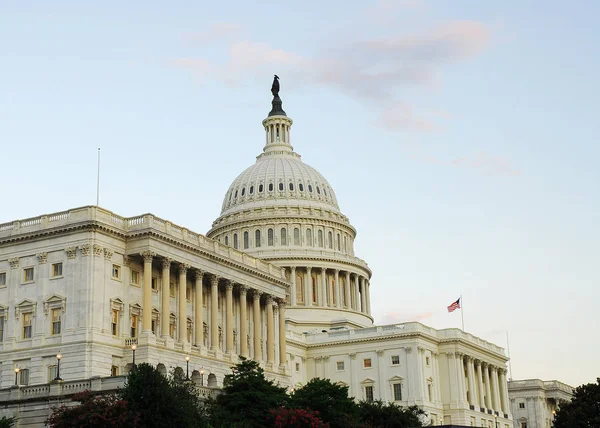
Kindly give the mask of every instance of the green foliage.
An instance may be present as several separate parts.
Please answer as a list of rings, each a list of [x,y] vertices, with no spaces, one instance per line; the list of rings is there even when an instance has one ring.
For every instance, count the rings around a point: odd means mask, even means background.
[[[174,426],[184,428],[201,426],[204,419],[202,412],[202,407],[194,384],[185,380],[180,371],[172,372],[170,376],[166,377],[149,364],[143,363],[138,365],[129,375],[124,389],[120,391],[121,398],[127,401],[129,409],[139,412],[142,426],[149,428]]]
[[[0,428],[11,428],[16,421],[16,418],[14,417],[10,417],[2,416],[4,417],[0,418]]]
[[[84,391],[83,393],[75,394],[71,400],[80,402],[80,405],[74,406],[69,406],[63,405],[57,408],[53,408],[53,412],[46,422],[46,424],[53,428],[64,428],[93,427],[101,428],[107,426],[111,426],[119,428],[132,428],[141,427],[139,414],[129,409],[126,402],[119,399],[116,395],[112,394],[95,396],[88,391]]]
[[[556,428],[600,427],[600,378],[597,378],[597,383],[591,383],[579,386],[575,389],[572,401],[561,406],[556,415],[554,426]]]
[[[392,403],[387,403],[377,400],[378,401],[368,402],[362,401],[358,404],[360,417],[363,426],[371,428],[402,428],[423,427],[420,416],[424,416],[425,412],[416,406],[405,408],[400,407]]]
[[[319,413],[319,417],[333,428],[346,428],[358,425],[358,407],[354,400],[348,396],[348,387],[336,384],[327,379],[315,378],[308,382],[305,386],[296,390],[291,399],[291,406],[297,408],[306,409],[310,409]]]
[[[265,378],[264,371],[256,361],[243,359],[240,363],[232,368],[232,374],[225,376],[222,392],[217,396],[216,400],[209,400],[207,407],[211,415],[211,421],[215,427],[265,427],[271,424],[270,410],[286,405],[288,398],[285,388],[280,387]]]

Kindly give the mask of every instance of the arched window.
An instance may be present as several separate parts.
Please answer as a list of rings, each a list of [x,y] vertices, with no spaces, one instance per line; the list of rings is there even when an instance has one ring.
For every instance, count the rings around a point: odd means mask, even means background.
[[[249,234],[246,230],[243,235],[243,239],[244,249],[248,249],[249,247]]]
[[[238,194],[238,193],[237,189],[235,192],[234,199],[237,198]]]
[[[344,253],[347,253],[347,239],[346,235],[344,235],[343,240],[343,249]]]
[[[316,190],[319,195],[321,194],[321,192],[319,186],[316,186]]]
[[[281,245],[287,245],[287,231],[285,228],[281,228],[280,235],[281,241]]]
[[[281,181],[278,186],[279,190],[279,191],[283,191],[284,189],[284,185]]]
[[[313,191],[312,186],[310,183],[308,186],[308,190],[311,194]]]
[[[261,245],[261,232],[258,228],[255,232],[255,247],[260,247]]]
[[[336,288],[335,284],[335,280],[333,277],[331,280],[331,292],[330,290],[331,295],[331,299],[332,301],[330,302],[332,306],[336,304],[336,297],[335,288]]]
[[[289,184],[289,190],[292,191],[294,190],[294,185],[291,181]]]
[[[328,234],[328,247],[331,249],[333,249],[333,236],[331,231],[329,231]]]
[[[241,192],[241,196],[244,196],[245,194],[245,187],[243,187]]]
[[[233,245],[234,249],[238,249],[238,237],[237,233],[234,233],[233,238]]]
[[[225,236],[225,245],[229,245],[229,240],[228,236]]]
[[[303,278],[301,273],[297,273],[296,276],[296,297],[297,303],[304,303],[303,284]]]
[[[263,192],[263,188],[264,188],[263,184],[260,184],[258,188],[258,192],[261,193]]]
[[[318,230],[318,246],[320,247],[324,247],[323,236],[323,232],[322,230]]]
[[[341,238],[339,232],[337,235],[337,250],[340,251],[341,251]]]
[[[273,246],[274,244],[274,230],[271,228],[269,228],[268,231],[268,246]]]
[[[299,228],[295,228],[294,231],[294,244],[295,246],[299,246],[300,244],[300,232]]]
[[[315,304],[317,303],[317,292],[316,277],[312,276],[311,275],[312,293],[312,303]]]
[[[269,183],[268,190],[270,192],[272,192],[274,188],[273,183]]]
[[[299,183],[299,189],[302,193],[304,191],[304,187],[302,183]]]
[[[307,246],[313,246],[313,240],[312,231],[310,228],[306,230],[306,238]]]
[[[253,194],[254,192],[254,186],[252,185],[251,187],[250,185],[249,194]]]

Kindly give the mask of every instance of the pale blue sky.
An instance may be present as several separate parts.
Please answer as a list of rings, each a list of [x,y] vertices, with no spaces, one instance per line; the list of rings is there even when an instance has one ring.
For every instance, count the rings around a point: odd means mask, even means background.
[[[149,1],[4,1],[0,2],[0,156],[2,168],[0,222],[95,203],[97,147],[102,147],[101,205],[124,216],[150,212],[204,234],[220,211],[222,198],[231,181],[255,159],[265,141],[261,122],[270,109],[270,86],[273,73],[280,75],[284,108],[294,122],[291,141],[306,162],[321,171],[335,189],[342,209],[359,232],[355,252],[372,266],[372,306],[378,323],[417,319],[438,328],[460,326],[460,313],[447,314],[445,307],[463,293],[466,330],[503,346],[510,331],[513,378],[558,379],[575,385],[593,381],[599,375],[600,227],[598,116],[600,40],[597,22],[600,6],[594,1],[359,1],[245,2]]]

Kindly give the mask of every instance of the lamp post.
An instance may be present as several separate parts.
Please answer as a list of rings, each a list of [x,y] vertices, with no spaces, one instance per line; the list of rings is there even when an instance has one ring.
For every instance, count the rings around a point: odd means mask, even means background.
[[[135,358],[135,352],[137,347],[136,344],[132,344],[131,346],[132,352],[132,368],[134,371],[136,367]]]
[[[15,386],[18,386],[18,374],[20,371],[19,367],[18,369],[16,366],[14,370],[15,372]]]
[[[200,371],[201,379],[201,386],[203,386],[203,378],[204,374],[204,370],[203,367]]]
[[[443,419],[444,418],[440,417],[439,424],[440,426],[443,425]]]
[[[556,426],[555,425],[556,413],[556,409],[553,409],[552,412],[553,418],[552,423],[552,427]]]
[[[62,358],[62,356],[60,352],[56,355],[57,361],[57,374],[54,380],[57,381],[62,381],[61,377],[60,376],[60,362]]]
[[[190,356],[188,355],[187,354],[185,358],[186,362],[186,381],[189,381],[189,366]]]
[[[498,428],[498,416],[496,415],[494,416],[495,420],[495,427]]]

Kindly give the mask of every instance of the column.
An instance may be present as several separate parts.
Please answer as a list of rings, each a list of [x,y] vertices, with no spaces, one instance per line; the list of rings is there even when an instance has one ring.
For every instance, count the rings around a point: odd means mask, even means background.
[[[305,281],[306,285],[305,301],[305,306],[312,306],[313,297],[312,288],[312,269],[311,267],[307,267],[307,280]]]
[[[262,360],[261,333],[262,331],[260,308],[260,292],[254,289],[253,300],[254,329],[254,360],[258,361]]]
[[[272,364],[274,363],[274,349],[275,351],[274,342],[274,316],[273,305],[274,301],[272,296],[267,296],[266,306],[267,322],[267,363]]]
[[[290,299],[292,306],[296,306],[297,302],[296,289],[296,268],[295,266],[291,266],[291,277],[292,289],[290,292]]]
[[[195,325],[195,339],[194,337],[195,346],[199,347],[203,345],[203,278],[203,272],[199,269],[197,269],[195,275],[195,312],[194,310],[195,315],[194,319]]]
[[[143,279],[143,332],[152,334],[151,321],[152,323],[152,291],[151,287],[152,279],[152,260],[156,253],[149,251],[145,251],[141,253],[144,260]]]
[[[340,308],[338,307],[342,307],[340,295],[340,290],[339,273],[339,269],[335,269],[335,273],[334,280],[335,280],[334,291],[335,295],[334,296],[335,304],[334,306]]]
[[[321,293],[322,299],[321,306],[326,307],[328,306],[327,297],[328,293],[327,292],[328,286],[327,288],[326,268],[321,268],[321,288],[322,286]]]
[[[219,276],[213,275],[211,278],[211,323],[210,327],[211,341],[211,349],[216,351],[219,347],[218,338],[218,290]]]
[[[248,344],[247,339],[248,333],[247,329],[249,322],[247,319],[247,292],[248,288],[242,285],[240,288],[240,354],[244,357],[248,357]]]
[[[367,294],[365,289],[366,287],[366,278],[360,278],[361,291],[360,296],[361,294],[361,310],[362,314],[367,312],[366,303],[366,294]]]
[[[478,399],[476,386],[475,382],[474,367],[474,363],[473,358],[469,356],[467,359],[467,373],[468,377],[469,399],[469,403],[474,406],[478,405]]]
[[[286,337],[285,326],[285,300],[278,300],[279,314],[279,355],[280,367],[286,367],[287,365]]]
[[[366,309],[366,313],[370,315],[371,314],[370,295],[370,280],[366,279],[365,281],[366,297],[365,295]]]
[[[459,400],[467,403],[467,393],[466,395],[467,387],[465,381],[464,353],[457,353],[457,363],[458,377],[460,392],[459,396],[460,398]]]
[[[234,352],[233,345],[233,284],[228,280],[226,284],[226,353],[230,354]]]
[[[492,367],[491,377],[492,379],[492,385],[493,409],[496,411],[500,411],[501,407],[500,406],[500,400],[499,391],[498,378],[497,367]]]
[[[506,377],[506,369],[499,369],[499,380],[500,386],[499,384],[501,403],[501,409],[503,413],[508,414],[509,412],[508,407],[508,397],[506,393],[506,388],[507,384]]]
[[[485,398],[483,382],[482,376],[482,363],[480,360],[476,360],[477,370],[477,380],[478,384],[479,400],[479,406],[483,408],[484,406],[485,408]]]
[[[355,285],[354,296],[355,294],[354,303],[354,309],[357,311],[361,310],[360,309],[360,289],[359,291],[360,285],[360,276],[357,274],[355,274]]]
[[[490,380],[489,372],[487,363],[483,363],[483,375],[485,384],[486,394],[485,401],[485,405],[486,409],[492,409],[491,393]]]
[[[346,278],[344,291],[345,295],[346,308],[350,309],[351,307],[350,287],[350,272],[346,270]]]
[[[186,300],[187,276],[187,272],[189,265],[184,264],[180,264],[179,269],[179,305],[178,318],[179,330],[178,332],[179,342],[184,343],[187,339],[187,322],[186,309],[187,305]]]
[[[169,337],[170,309],[170,272],[171,258],[162,258],[162,278],[161,301],[161,336],[164,338]]]

